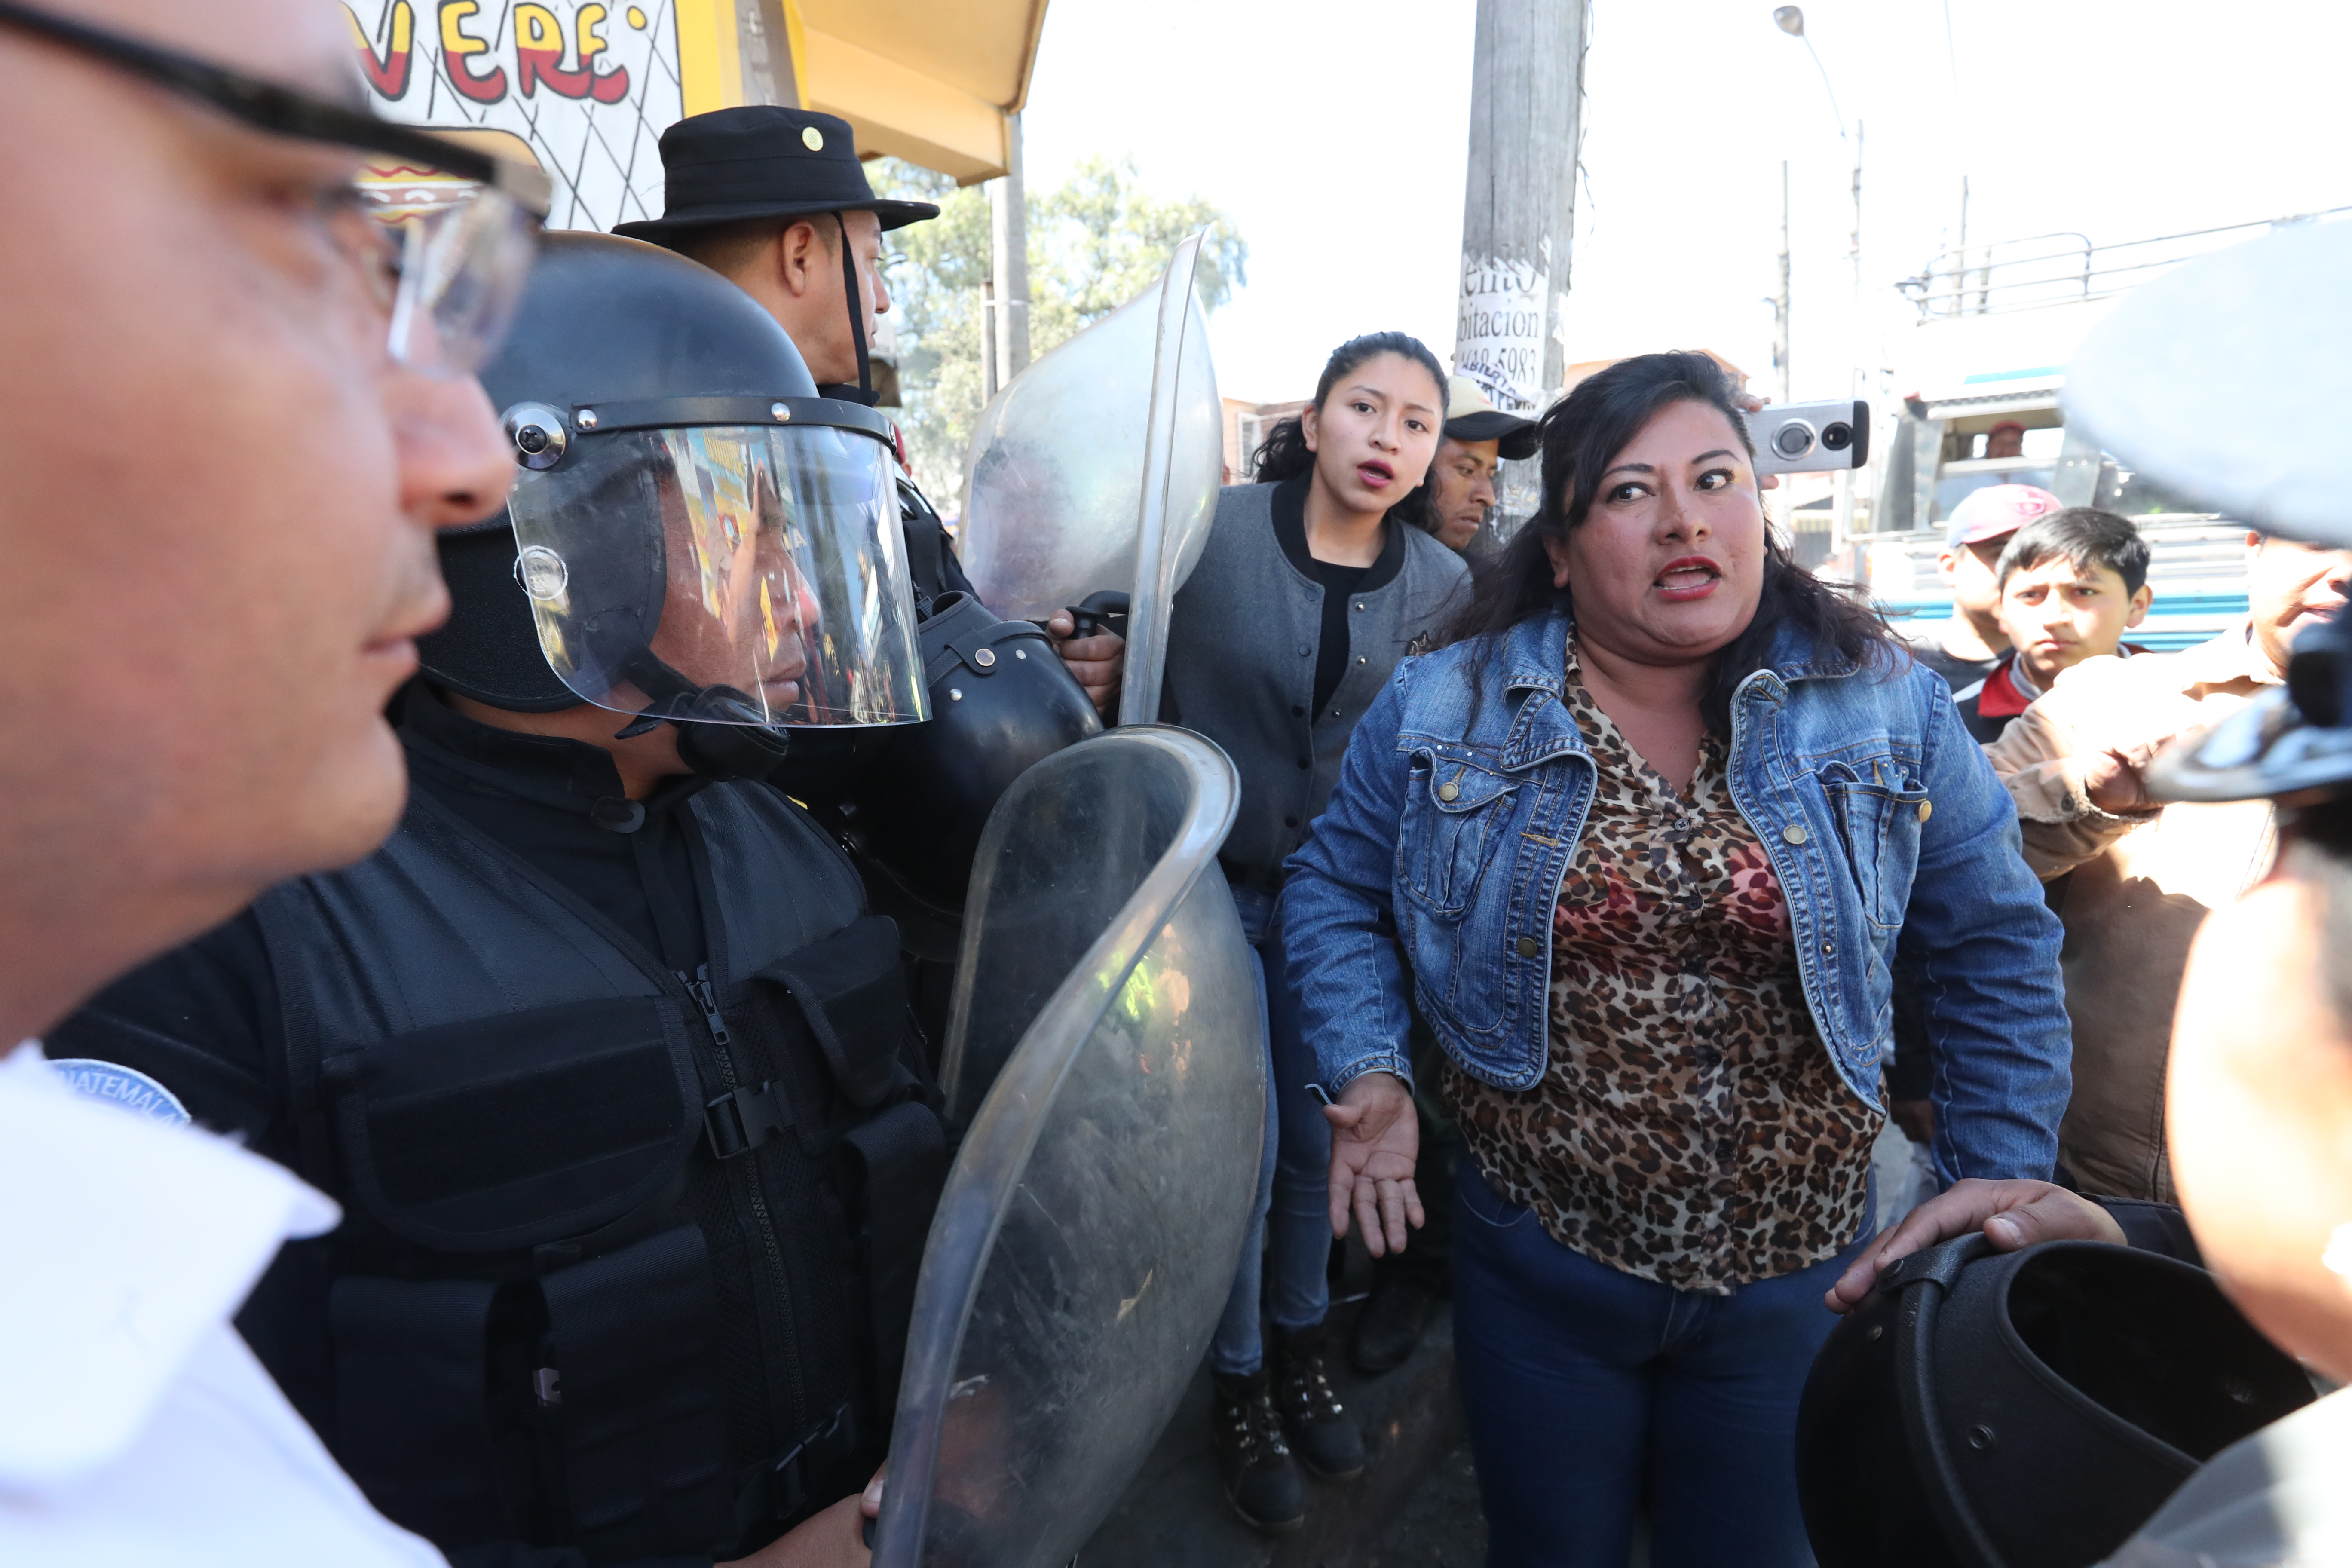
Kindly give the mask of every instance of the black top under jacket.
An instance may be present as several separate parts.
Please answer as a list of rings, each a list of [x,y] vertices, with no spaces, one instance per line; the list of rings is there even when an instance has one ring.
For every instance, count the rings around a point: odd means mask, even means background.
[[[162,1080],[198,1121],[292,1168],[345,1206],[336,1233],[286,1247],[236,1321],[261,1361],[381,1510],[435,1542],[461,1568],[680,1567],[745,1554],[864,1483],[883,1451],[914,1277],[944,1167],[943,1140],[908,1011],[895,928],[870,914],[840,848],[769,785],[678,779],[634,804],[601,748],[475,724],[414,683],[396,708],[414,787],[401,829],[367,861],[273,889],[250,911],[119,982],[47,1037],[49,1055],[117,1060]]]
[[[1319,717],[1328,708],[1348,669],[1351,641],[1349,595],[1386,586],[1402,567],[1403,552],[1385,548],[1370,566],[1351,566],[1313,558],[1307,538],[1304,511],[1310,477],[1301,476],[1276,485],[1271,498],[1274,526],[1286,557],[1296,569],[1323,588],[1310,711]]]

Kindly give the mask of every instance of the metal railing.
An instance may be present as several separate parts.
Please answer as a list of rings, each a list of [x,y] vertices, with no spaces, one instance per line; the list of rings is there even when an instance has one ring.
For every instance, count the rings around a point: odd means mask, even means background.
[[[2063,231],[1946,249],[1921,274],[1895,284],[1927,319],[2028,310],[2101,299],[2117,294],[2194,258],[2255,237],[2279,225],[2332,220],[2352,213],[2352,205],[2314,212],[2098,246],[2083,233]]]

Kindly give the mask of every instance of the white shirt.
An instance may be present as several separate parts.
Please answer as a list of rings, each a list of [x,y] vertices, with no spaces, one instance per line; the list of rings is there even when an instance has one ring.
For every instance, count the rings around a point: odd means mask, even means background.
[[[425,1568],[444,1563],[437,1551],[376,1514],[254,1358],[228,1321],[285,1239],[324,1234],[341,1218],[334,1205],[280,1168],[204,1132],[168,1127],[73,1093],[29,1044],[0,1058],[0,1563],[9,1568],[159,1568],[197,1564],[233,1568]]]

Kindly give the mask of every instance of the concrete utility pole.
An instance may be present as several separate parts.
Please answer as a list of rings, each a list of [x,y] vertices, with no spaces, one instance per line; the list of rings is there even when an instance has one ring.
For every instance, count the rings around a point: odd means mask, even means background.
[[[1858,120],[1854,127],[1852,184],[1853,224],[1849,248],[1853,275],[1849,330],[1853,337],[1850,395],[1858,399],[1869,395],[1864,357],[1869,351],[1869,335],[1864,319],[1862,252],[1863,175],[1863,123]],[[1832,553],[1842,552],[1853,536],[1853,508],[1858,477],[1851,468],[1837,472],[1833,500]]]
[[[1458,372],[1476,381],[1498,407],[1516,411],[1540,407],[1562,384],[1565,359],[1557,327],[1569,278],[1590,0],[1478,0],[1474,51],[1472,108],[1462,247],[1463,280],[1455,355]]]
[[[1775,335],[1771,360],[1777,375],[1777,399],[1783,404],[1792,401],[1790,348],[1791,265],[1789,163],[1785,159],[1782,165],[1783,223],[1779,261],[1779,291],[1771,301],[1775,310]]]
[[[995,370],[990,391],[1011,380],[1030,363],[1030,297],[1027,273],[1025,191],[1024,175],[1022,115],[1016,111],[1006,116],[1007,174],[990,184],[994,300],[992,326]]]
[[[1474,50],[1472,106],[1462,246],[1462,281],[1454,360],[1457,373],[1473,379],[1499,409],[1531,412],[1549,404],[1562,387],[1566,360],[1559,331],[1570,271],[1590,0],[1478,0]],[[1506,465],[1495,531],[1507,536],[1537,504],[1536,463]]]
[[[993,279],[984,279],[981,284],[982,402],[992,399],[1003,384],[998,362],[998,310]]]

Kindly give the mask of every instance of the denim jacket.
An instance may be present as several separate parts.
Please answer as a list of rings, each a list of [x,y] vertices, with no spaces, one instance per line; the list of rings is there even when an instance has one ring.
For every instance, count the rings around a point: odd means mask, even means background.
[[[1804,993],[1820,1035],[1852,1093],[1874,1109],[1890,1038],[1893,973],[1899,964],[1925,1001],[1933,1063],[1934,1162],[1941,1177],[2049,1178],[2070,1088],[2071,1037],[2058,963],[2061,931],[2022,856],[2014,807],[1984,756],[1961,728],[1943,681],[1920,666],[1864,671],[1784,630],[1767,667],[1743,679],[1733,699],[1727,792],[1768,854],[1783,889]],[[1471,642],[1404,661],[1356,729],[1328,809],[1291,861],[1283,906],[1287,970],[1330,1092],[1375,1068],[1410,1079],[1401,944],[1422,1010],[1451,1059],[1471,1076],[1507,1090],[1532,1088],[1548,1065],[1551,914],[1595,791],[1596,767],[1561,697],[1570,616],[1558,611],[1513,626],[1488,658],[1474,704]]]

